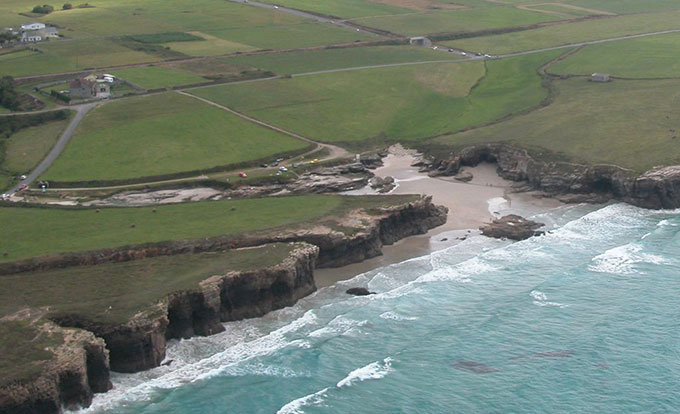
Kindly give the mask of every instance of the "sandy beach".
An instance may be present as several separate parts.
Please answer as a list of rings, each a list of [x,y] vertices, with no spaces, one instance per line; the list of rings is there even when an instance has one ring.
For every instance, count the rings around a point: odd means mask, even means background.
[[[340,280],[345,280],[373,269],[420,256],[455,245],[469,235],[479,233],[479,227],[496,217],[508,214],[517,214],[527,217],[561,206],[558,200],[540,197],[534,192],[517,192],[517,183],[505,180],[496,174],[496,165],[486,163],[473,167],[465,167],[462,171],[470,172],[474,178],[465,184],[450,177],[430,177],[411,165],[418,160],[418,155],[414,151],[406,150],[399,146],[392,146],[388,156],[383,159],[384,165],[374,170],[375,176],[384,177],[390,176],[395,179],[396,187],[390,194],[420,194],[432,196],[434,203],[448,207],[447,223],[423,235],[409,237],[390,246],[383,246],[383,255],[358,263],[336,268],[316,269],[315,276],[317,287],[329,286]],[[376,194],[374,190],[367,187],[346,194]]]

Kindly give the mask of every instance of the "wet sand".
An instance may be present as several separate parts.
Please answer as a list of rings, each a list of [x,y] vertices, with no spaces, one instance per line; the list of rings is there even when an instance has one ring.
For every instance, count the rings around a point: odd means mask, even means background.
[[[315,270],[316,287],[324,287],[374,269],[423,255],[455,245],[468,235],[479,234],[478,228],[495,217],[512,213],[524,216],[531,216],[562,205],[558,200],[539,197],[533,192],[516,192],[516,183],[502,179],[496,172],[496,166],[492,164],[481,164],[475,167],[462,169],[473,174],[473,178],[468,184],[457,181],[451,177],[430,177],[411,166],[417,159],[415,153],[395,145],[383,161],[384,165],[373,172],[379,177],[392,176],[398,186],[389,194],[422,194],[432,196],[434,204],[443,205],[449,208],[447,223],[431,230],[427,234],[409,237],[389,246],[383,246],[383,255],[358,263],[336,268]],[[373,190],[367,187],[347,194],[375,194]]]

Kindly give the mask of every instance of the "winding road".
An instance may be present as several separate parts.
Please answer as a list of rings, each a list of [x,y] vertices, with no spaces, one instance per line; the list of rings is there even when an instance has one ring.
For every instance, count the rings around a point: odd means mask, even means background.
[[[29,185],[45,172],[64,149],[72,136],[74,131],[84,117],[90,110],[106,101],[97,102],[56,109],[74,109],[77,113],[50,152],[30,174],[16,186],[10,190],[9,194],[15,194],[23,184]],[[193,89],[222,86],[225,84],[216,84],[196,87],[183,88],[176,91],[176,92],[196,99],[229,112],[245,120],[316,145],[329,150],[329,158],[344,157],[351,155],[349,152],[338,146],[318,142],[259,120],[219,104],[186,92]],[[492,56],[493,59],[499,59],[538,53],[555,50],[580,47],[590,45],[653,36],[675,33],[680,33],[680,28],[660,31],[629,35],[568,44]],[[322,74],[372,69],[447,62],[454,63],[488,59],[484,56],[462,56],[455,59],[449,59],[382,64],[329,69],[292,74],[291,77],[298,77]],[[341,21],[326,18],[292,9],[288,9],[263,3],[241,0],[228,0],[237,3],[246,3],[260,7],[275,8],[300,16],[311,17],[320,21],[341,23]],[[282,78],[274,75],[273,77],[234,82],[241,83],[263,82]],[[450,54],[447,47],[439,47],[438,49]],[[7,116],[16,115],[16,113],[0,114],[0,116]],[[53,109],[37,111],[32,113],[44,112],[55,110]]]
[[[76,114],[70,122],[54,146],[48,154],[29,175],[7,193],[11,195],[15,193],[24,185],[28,186],[45,172],[57,158],[66,146],[71,138],[76,128],[89,111],[102,103],[103,102],[95,102],[76,106],[69,108],[76,111]]]

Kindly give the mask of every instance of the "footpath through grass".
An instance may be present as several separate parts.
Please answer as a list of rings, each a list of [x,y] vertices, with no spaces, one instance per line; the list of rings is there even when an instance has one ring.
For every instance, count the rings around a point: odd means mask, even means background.
[[[87,115],[77,130],[65,150],[45,174],[43,178],[58,182],[127,180],[141,177],[160,176],[248,162],[283,153],[302,151],[309,147],[307,143],[243,120],[225,111],[192,98],[175,93],[166,93],[155,95],[132,98],[110,103],[97,108]]]
[[[328,219],[357,208],[373,208],[383,205],[392,205],[412,200],[413,196],[389,196],[359,197],[310,195],[306,196],[274,197],[255,199],[228,200],[166,205],[154,207],[83,209],[0,207],[0,221],[3,225],[3,236],[0,240],[0,262],[15,261],[28,257],[145,243],[238,234],[288,226],[314,221],[324,217]]]
[[[252,248],[209,253],[157,257],[118,263],[109,263],[91,266],[81,266],[37,272],[0,276],[0,316],[5,316],[27,307],[49,307],[50,314],[76,314],[95,322],[115,324],[126,322],[137,313],[148,309],[173,292],[197,289],[200,282],[214,275],[222,275],[232,271],[254,270],[276,265],[286,258],[295,248],[294,244],[279,243]]]
[[[582,163],[597,163],[612,164],[642,172],[659,165],[680,165],[680,117],[675,109],[680,105],[679,80],[644,81],[626,81],[618,80],[608,83],[592,83],[581,77],[555,82],[558,91],[556,100],[546,108],[507,120],[498,124],[438,138],[432,144],[443,146],[445,152],[468,145],[489,142],[509,142],[540,153],[545,153],[544,158],[555,156],[559,159]]]

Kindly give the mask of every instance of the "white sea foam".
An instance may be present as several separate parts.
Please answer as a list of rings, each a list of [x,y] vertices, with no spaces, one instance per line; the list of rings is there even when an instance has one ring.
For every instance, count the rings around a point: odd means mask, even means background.
[[[379,379],[383,378],[391,372],[393,359],[388,357],[381,361],[377,361],[352,371],[343,379],[337,383],[336,387],[340,388],[350,386],[358,382],[361,382],[366,380]]]
[[[657,264],[665,264],[669,261],[664,257],[643,252],[643,247],[634,243],[623,245],[610,249],[599,255],[593,258],[589,270],[596,272],[625,275],[636,273],[636,264],[642,263]]]
[[[294,400],[288,403],[282,407],[277,411],[277,414],[304,414],[303,408],[309,406],[321,404],[324,400],[324,398],[329,390],[329,388],[325,388],[321,390],[316,392]]]
[[[533,304],[539,306],[552,306],[562,308],[568,307],[568,305],[563,304],[555,302],[548,301],[547,295],[541,291],[535,290],[530,291],[530,296],[534,299]]]
[[[107,393],[95,396],[92,405],[83,412],[95,412],[105,409],[109,409],[123,402],[140,401],[149,400],[159,389],[169,389],[193,382],[213,377],[225,373],[229,374],[239,364],[259,356],[266,355],[288,346],[302,346],[305,342],[299,339],[292,340],[285,336],[304,328],[318,324],[318,318],[311,309],[302,316],[283,326],[278,329],[251,341],[237,343],[230,347],[229,335],[219,334],[200,339],[220,343],[224,350],[192,363],[173,362],[172,367],[161,367],[138,374],[128,375],[118,375],[113,378],[115,387]],[[187,346],[180,342],[177,346]],[[284,375],[292,375],[289,371]]]
[[[374,380],[383,378],[393,370],[391,365],[394,359],[388,357],[383,360],[374,362],[352,371],[344,378],[338,382],[334,388],[328,387],[316,392],[296,399],[286,404],[277,411],[277,414],[304,414],[304,407],[319,405],[323,403],[332,391],[352,386],[357,383],[368,380]]]
[[[339,315],[332,320],[325,326],[309,333],[308,336],[314,338],[335,336],[342,335],[349,335],[359,333],[361,327],[366,326],[369,322],[366,320],[359,321],[348,318],[342,315]]]
[[[407,321],[416,320],[419,318],[415,317],[410,317],[398,314],[398,313],[390,311],[388,311],[379,315],[382,319],[400,321]]]

